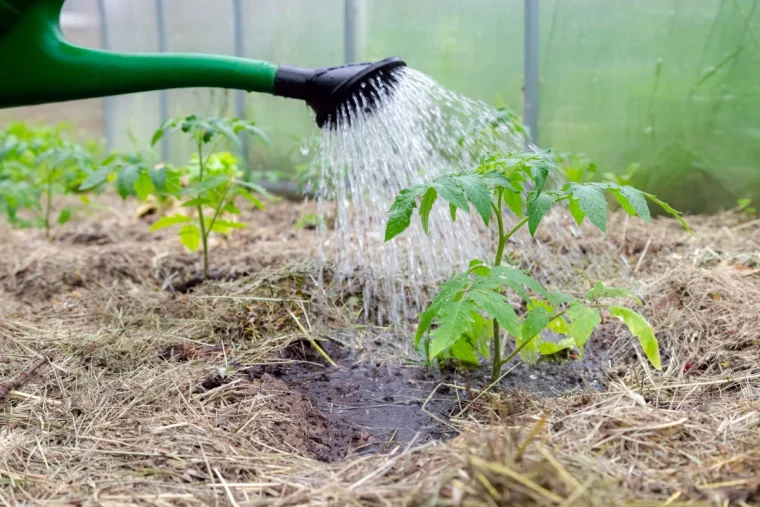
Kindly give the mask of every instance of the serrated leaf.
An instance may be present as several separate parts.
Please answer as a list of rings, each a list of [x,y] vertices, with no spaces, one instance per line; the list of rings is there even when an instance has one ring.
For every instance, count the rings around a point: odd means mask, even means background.
[[[669,214],[678,220],[685,229],[690,233],[694,235],[693,231],[681,216],[681,213],[674,209],[666,203],[662,201],[655,196],[651,194],[644,193],[645,197],[653,202],[657,204],[661,207]]]
[[[192,220],[190,217],[183,215],[176,214],[178,215],[174,215],[163,217],[157,221],[149,228],[149,232],[153,232],[162,229],[176,225],[191,222]]]
[[[593,183],[585,184],[570,183],[569,188],[571,195],[571,200],[577,201],[579,209],[588,217],[589,221],[602,232],[606,232],[607,214],[607,202],[605,197],[603,188],[598,185]]]
[[[631,216],[638,216],[648,224],[651,220],[650,211],[643,193],[635,188],[628,186],[619,186],[611,183],[610,189],[623,209]]]
[[[485,311],[489,317],[496,320],[508,333],[517,338],[521,337],[521,331],[520,322],[514,310],[504,295],[495,292],[478,290],[469,292],[469,297],[474,301],[477,306]]]
[[[201,235],[197,225],[189,224],[184,226],[179,230],[180,241],[189,251],[193,252],[199,249],[201,241]]]
[[[632,310],[622,307],[612,306],[607,309],[611,316],[619,319],[624,322],[632,334],[638,338],[644,352],[651,364],[657,369],[661,370],[661,360],[659,350],[659,345],[654,333],[652,326],[640,315]]]
[[[59,225],[63,225],[71,219],[72,213],[70,209],[68,208],[63,208],[60,212],[58,217],[57,222]]]
[[[507,286],[519,294],[527,302],[531,302],[531,299],[527,293],[522,287],[526,287],[543,296],[548,299],[551,299],[551,294],[537,281],[523,271],[516,269],[503,266],[497,266],[492,269],[490,278],[496,282]]]
[[[472,282],[466,274],[460,273],[442,284],[430,304],[420,316],[420,320],[415,337],[415,347],[418,345],[422,337],[428,330],[432,322],[441,308],[454,300],[459,293]]]
[[[516,216],[521,218],[523,215],[523,201],[522,194],[518,192],[514,192],[506,190],[502,192],[502,198],[509,208]]]
[[[596,301],[603,298],[633,298],[638,304],[642,304],[640,299],[628,290],[620,288],[609,287],[605,287],[601,282],[597,282],[593,288],[587,292],[586,298],[591,301]]]
[[[151,178],[149,174],[145,171],[141,171],[134,185],[135,192],[140,199],[144,201],[152,194],[154,190],[154,186]]]
[[[435,358],[459,339],[463,335],[474,320],[471,312],[474,310],[472,300],[464,298],[457,301],[454,301],[442,307],[438,312],[438,327],[431,332],[431,338],[429,349],[429,355],[430,359]]]
[[[533,180],[538,191],[542,190],[548,177],[549,173],[549,166],[545,163],[539,163],[535,165],[530,165],[530,173]]]
[[[121,167],[117,174],[116,181],[116,185],[117,191],[122,198],[123,199],[135,193],[134,187],[140,175],[140,167],[134,164],[130,164]]]
[[[567,335],[572,338],[577,346],[582,349],[594,330],[601,322],[601,318],[599,310],[595,308],[591,308],[580,304],[574,304],[567,309],[566,314],[570,320]]]
[[[580,226],[585,218],[585,214],[580,208],[578,201],[571,199],[569,202],[569,210],[577,225]]]
[[[389,210],[390,215],[386,223],[385,240],[386,242],[392,239],[408,228],[411,222],[411,218],[413,211],[416,207],[416,199],[422,189],[419,185],[401,190]]]
[[[440,196],[454,206],[466,212],[469,212],[469,205],[463,189],[459,185],[455,179],[451,176],[443,176],[436,179],[432,184]]]
[[[555,201],[555,198],[545,193],[541,193],[528,203],[528,223],[531,236],[534,236],[538,226],[545,215],[551,208]]]
[[[475,174],[467,174],[455,178],[460,184],[467,198],[474,206],[484,221],[485,225],[489,224],[492,210],[491,205],[491,194],[487,186],[479,175]]]
[[[433,205],[437,198],[437,191],[431,186],[424,194],[421,200],[419,211],[419,213],[423,230],[426,235],[429,233],[429,216],[432,209]]]

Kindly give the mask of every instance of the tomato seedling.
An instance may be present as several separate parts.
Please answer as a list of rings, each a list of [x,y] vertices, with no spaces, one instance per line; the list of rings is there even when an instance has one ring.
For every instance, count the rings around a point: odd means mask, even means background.
[[[548,211],[559,203],[567,201],[574,220],[580,225],[586,218],[602,232],[606,231],[608,203],[604,192],[611,193],[626,212],[650,222],[647,200],[659,205],[691,231],[679,213],[653,195],[611,182],[567,183],[559,189],[548,189],[547,182],[553,167],[548,153],[525,152],[493,156],[483,160],[475,170],[436,178],[432,182],[403,189],[395,199],[389,211],[384,240],[389,241],[409,227],[414,210],[418,211],[423,229],[427,235],[431,210],[439,197],[448,202],[451,220],[455,220],[458,212],[470,212],[471,204],[487,226],[495,220],[499,238],[493,265],[488,265],[480,260],[473,260],[466,271],[456,274],[442,285],[427,308],[421,315],[415,338],[415,347],[423,347],[429,361],[452,357],[466,363],[478,364],[478,354],[491,359],[493,382],[499,378],[502,366],[518,354],[525,362],[534,363],[543,355],[550,355],[574,346],[582,356],[585,343],[602,320],[601,309],[624,322],[633,335],[638,338],[649,361],[656,368],[661,368],[659,346],[651,325],[634,310],[609,301],[625,299],[639,300],[626,290],[604,286],[599,282],[581,298],[548,289],[526,271],[502,264],[505,246],[510,238],[525,226],[533,236]],[[515,351],[503,359],[502,329],[516,341]],[[566,337],[557,343],[544,340],[541,334],[545,328]],[[505,225],[504,215],[508,208],[519,219],[511,229]],[[517,316],[524,303],[525,312]]]
[[[223,139],[238,146],[238,134],[242,132],[252,135],[268,146],[268,139],[253,123],[236,119],[214,118],[189,117],[166,120],[155,133],[152,140],[153,146],[165,135],[180,131],[190,136],[194,144],[196,151],[189,165],[178,169],[176,175],[168,165],[158,169],[149,169],[139,165],[129,169],[129,176],[123,176],[125,192],[131,187],[141,197],[152,195],[173,196],[182,201],[182,206],[196,211],[196,218],[183,214],[161,217],[149,230],[154,231],[168,227],[180,226],[178,233],[181,243],[192,252],[202,248],[204,277],[209,278],[209,260],[208,239],[211,232],[224,234],[246,226],[239,222],[224,219],[225,215],[239,215],[240,211],[235,204],[238,197],[242,197],[261,210],[265,208],[256,194],[270,197],[266,190],[254,183],[242,179],[243,172],[236,158],[228,152],[217,153],[216,148]],[[204,148],[213,142],[209,151]],[[179,184],[183,179],[187,182],[183,185]]]

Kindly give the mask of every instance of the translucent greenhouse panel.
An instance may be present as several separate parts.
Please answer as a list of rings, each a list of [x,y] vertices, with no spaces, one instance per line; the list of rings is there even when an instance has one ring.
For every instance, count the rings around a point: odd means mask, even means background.
[[[72,124],[81,130],[79,137],[99,139],[104,138],[103,105],[103,99],[90,99],[27,107],[0,110],[0,126],[6,123],[7,119],[14,119],[26,121],[53,123],[63,122]],[[66,37],[73,42],[80,45],[97,48],[101,48],[101,33],[99,13],[97,0],[67,0],[64,6],[61,18],[62,29]]]
[[[233,5],[231,0],[194,0],[190,3],[186,0],[164,0],[167,51],[234,55],[234,28]],[[192,114],[234,116],[234,105],[235,95],[233,91],[213,89],[191,89],[172,90],[168,92],[168,117],[186,116]],[[171,161],[177,163],[185,162],[192,150],[187,138],[178,134],[169,139]]]
[[[374,0],[367,0],[366,58],[372,60],[394,55],[401,57],[411,66],[428,74],[446,87],[496,106],[505,106],[522,115],[524,0]]]
[[[344,63],[344,0],[259,0],[243,2],[244,26],[244,57],[262,59],[276,63],[307,67],[321,67],[338,65]],[[304,163],[311,157],[302,155],[300,149],[315,130],[311,112],[303,102],[260,94],[251,94],[246,97],[246,118],[254,121],[268,134],[272,141],[271,153],[262,149],[260,144],[253,144],[250,149],[252,165],[254,170],[272,174],[281,172],[283,177],[293,177],[296,166]]]
[[[635,10],[621,8],[619,3],[603,0],[541,1],[540,71],[541,75],[540,144],[565,151],[583,152],[598,163],[600,170],[621,173],[631,164],[641,164],[634,182],[657,193],[681,210],[708,211],[734,204],[734,199],[752,185],[757,198],[760,149],[758,125],[760,121],[760,18],[757,0],[638,0]]]
[[[105,15],[109,45],[111,50],[127,52],[158,52],[158,39],[155,0],[137,0],[133,1],[115,0],[105,0]],[[150,92],[125,95],[110,98],[110,131],[112,148],[124,151],[148,151],[151,135],[160,122],[159,92]]]

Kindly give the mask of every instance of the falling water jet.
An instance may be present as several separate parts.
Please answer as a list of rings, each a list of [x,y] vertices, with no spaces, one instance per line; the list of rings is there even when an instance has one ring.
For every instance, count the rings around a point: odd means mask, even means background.
[[[506,153],[526,149],[521,129],[508,122],[496,122],[498,112],[484,103],[464,97],[442,87],[424,73],[405,67],[391,69],[392,77],[380,76],[367,80],[366,89],[344,101],[321,134],[321,143],[313,161],[319,179],[315,189],[319,215],[335,217],[335,232],[330,234],[321,226],[318,258],[321,269],[330,264],[340,287],[352,281],[361,289],[365,314],[379,324],[409,322],[422,308],[434,288],[454,272],[465,268],[472,258],[489,259],[495,249],[495,236],[477,216],[461,213],[452,224],[447,206],[435,206],[431,213],[428,237],[417,221],[402,235],[385,244],[384,237],[386,213],[395,197],[403,188],[430,181],[438,176],[474,168],[482,157],[491,153]],[[526,234],[517,234],[515,241],[523,256],[535,257],[546,270],[534,274],[553,286],[567,287],[576,281],[569,265],[583,254],[567,242],[568,256],[551,256],[548,248]],[[559,209],[545,219],[545,227],[553,240],[566,240],[574,233],[561,227],[563,210]],[[477,135],[471,135],[477,125],[492,125]],[[505,216],[506,223],[514,223],[514,216]],[[611,251],[606,256],[614,262]]]

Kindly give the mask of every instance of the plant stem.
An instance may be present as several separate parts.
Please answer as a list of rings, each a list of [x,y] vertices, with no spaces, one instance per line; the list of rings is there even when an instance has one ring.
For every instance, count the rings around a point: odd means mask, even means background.
[[[502,214],[502,192],[501,188],[498,192],[497,204],[495,208],[499,234],[499,241],[494,266],[500,266],[502,261],[505,246],[508,240],[522,227],[527,223],[528,219],[526,216],[510,230],[506,234]],[[493,347],[494,347],[492,367],[492,382],[495,382],[499,377],[503,365],[514,357],[514,354],[520,350],[524,344],[506,359],[502,361],[501,354],[500,327],[498,321],[494,318],[493,327]]]
[[[492,374],[492,381],[498,379],[502,367],[501,355],[500,328],[498,321],[494,317],[493,324],[493,351]],[[504,236],[504,226],[502,214],[502,192],[500,188],[498,191],[497,205],[495,208],[499,234],[499,241],[494,266],[500,266],[503,255],[504,246],[506,242],[503,240]]]
[[[196,207],[199,215],[199,223],[201,234],[203,253],[203,264],[204,278],[209,279],[208,254],[208,248],[207,235],[202,205],[199,203]],[[199,184],[203,183],[204,170],[203,149],[203,141],[201,137],[198,137],[197,142],[199,165]]]
[[[46,199],[45,220],[44,218],[46,233],[46,239],[51,241],[51,231],[50,222],[52,207],[53,181],[52,172],[49,168],[48,171],[47,180],[47,194]]]

